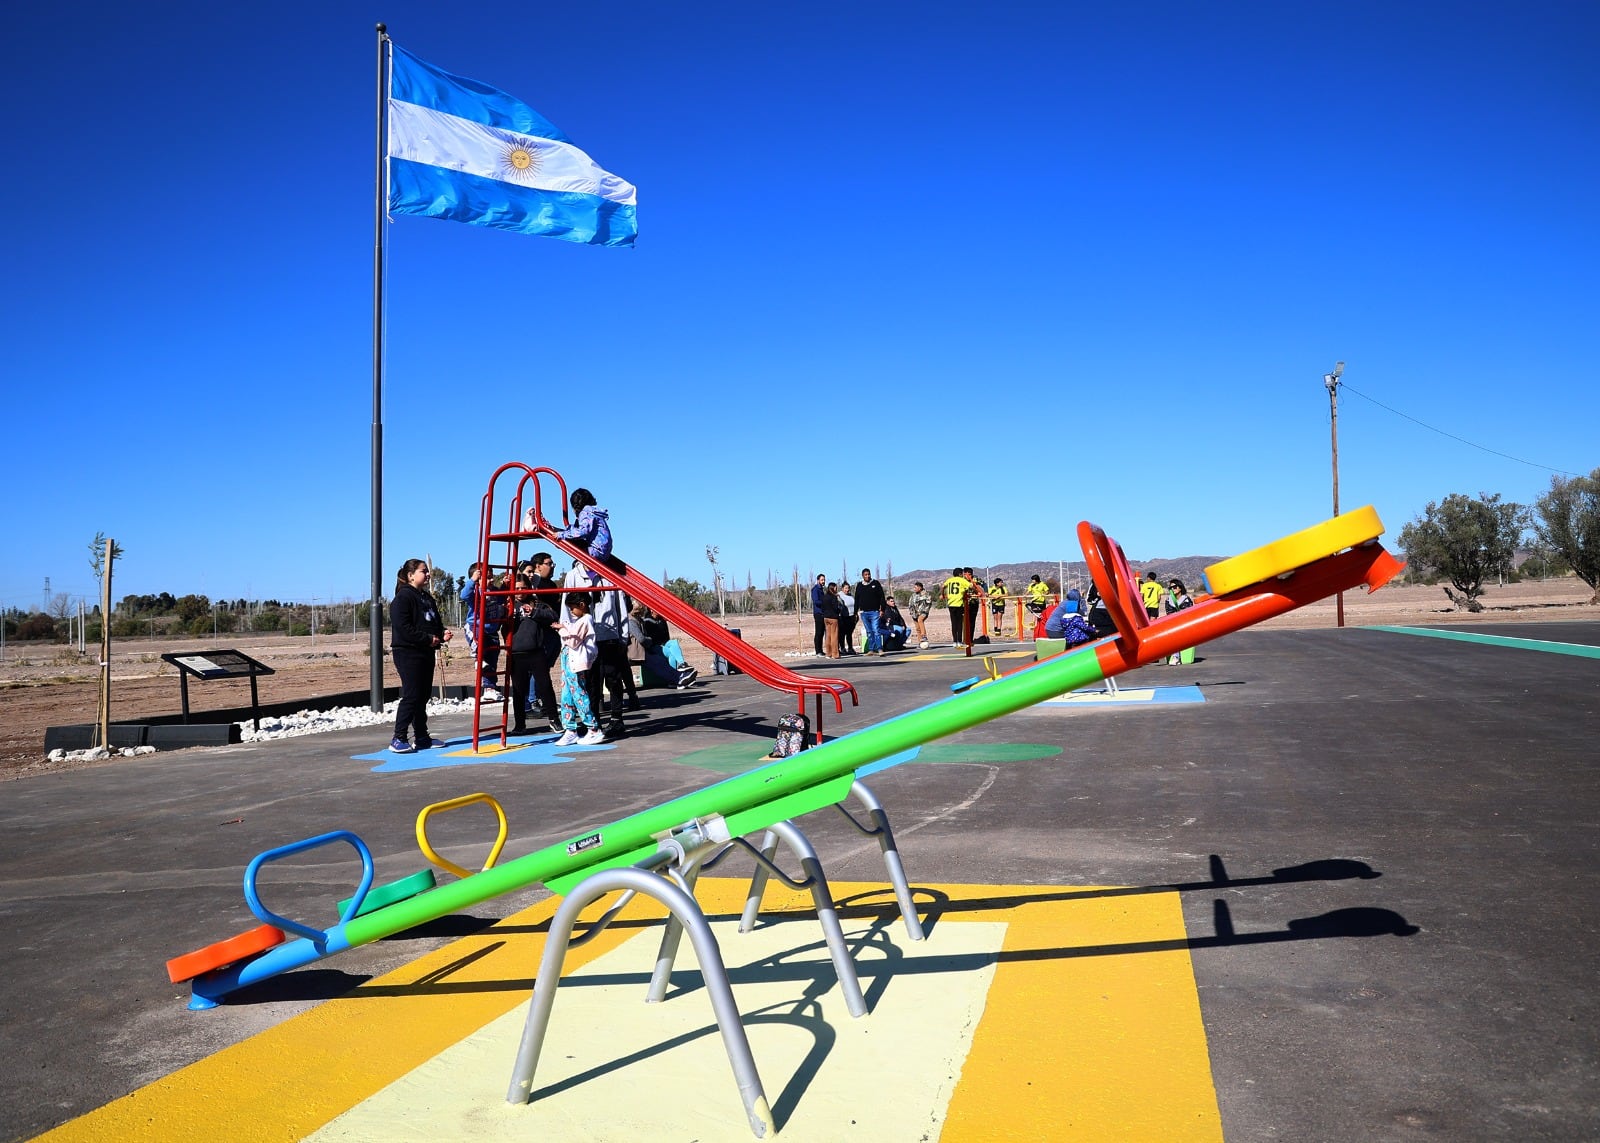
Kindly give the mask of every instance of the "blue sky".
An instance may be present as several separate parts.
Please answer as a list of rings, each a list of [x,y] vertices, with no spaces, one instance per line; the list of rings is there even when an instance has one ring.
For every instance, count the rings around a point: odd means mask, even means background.
[[[1600,8],[1591,3],[707,4],[498,9],[493,19],[440,3],[62,3],[0,7],[0,72],[7,80],[0,238],[12,286],[0,315],[9,460],[0,602],[37,606],[46,575],[55,591],[92,592],[85,545],[103,530],[126,547],[114,591],[292,598],[364,598],[368,586],[375,21],[420,58],[523,98],[640,193],[637,248],[601,249],[410,216],[389,225],[385,581],[412,554],[459,572],[473,556],[481,495],[503,461],[550,465],[611,510],[618,552],[646,570],[710,580],[703,548],[716,543],[732,579],[891,563],[898,569],[1074,557],[1077,520],[1100,522],[1137,559],[1239,552],[1330,514],[1328,402],[1321,375],[1343,359],[1349,386],[1420,421],[1532,465],[1468,447],[1345,392],[1339,417],[1342,505],[1376,504],[1393,534],[1432,498],[1486,490],[1531,503],[1556,469],[1584,473],[1600,464],[1600,414],[1593,396],[1600,266]]]

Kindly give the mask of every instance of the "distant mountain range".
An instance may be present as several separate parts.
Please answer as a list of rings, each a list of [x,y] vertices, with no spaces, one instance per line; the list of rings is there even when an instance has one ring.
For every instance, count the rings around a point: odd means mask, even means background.
[[[1033,561],[974,567],[976,575],[987,583],[997,576],[1004,580],[1009,589],[1016,591],[1029,582],[1031,576],[1037,574],[1056,589],[1060,575],[1064,574],[1067,586],[1087,587],[1090,579],[1086,564],[1080,560],[1063,564],[1055,561]],[[1155,571],[1162,584],[1174,577],[1179,578],[1191,591],[1197,587],[1204,569],[1227,557],[1194,555],[1181,557],[1130,562],[1130,567],[1141,580],[1148,571]],[[919,579],[931,588],[943,583],[951,573],[951,567],[936,569],[917,569],[906,572],[895,569],[893,578],[895,587],[906,587]]]

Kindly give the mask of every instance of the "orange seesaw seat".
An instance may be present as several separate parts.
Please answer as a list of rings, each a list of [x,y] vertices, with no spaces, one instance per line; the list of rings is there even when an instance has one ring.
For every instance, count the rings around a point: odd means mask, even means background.
[[[252,929],[192,952],[181,955],[168,961],[166,966],[171,983],[180,983],[234,963],[283,943],[286,935],[278,928],[268,924],[262,924]]]

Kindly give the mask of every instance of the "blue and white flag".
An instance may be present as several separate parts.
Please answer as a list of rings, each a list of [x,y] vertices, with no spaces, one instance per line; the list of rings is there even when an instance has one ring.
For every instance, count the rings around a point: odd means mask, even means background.
[[[388,210],[395,214],[415,214],[604,246],[632,246],[637,232],[635,187],[603,169],[532,108],[493,87],[438,70],[396,46],[393,53],[388,111]]]

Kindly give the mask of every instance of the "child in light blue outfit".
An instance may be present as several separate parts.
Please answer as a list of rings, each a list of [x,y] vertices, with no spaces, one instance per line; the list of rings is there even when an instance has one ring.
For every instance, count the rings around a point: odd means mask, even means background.
[[[597,643],[593,624],[588,615],[589,601],[586,594],[575,594],[566,599],[568,617],[559,624],[562,647],[561,662],[560,716],[565,731],[556,744],[563,746],[577,744],[592,745],[604,742],[605,738],[593,713],[589,698],[586,677],[597,657]],[[590,727],[589,732],[580,737],[578,727]]]

